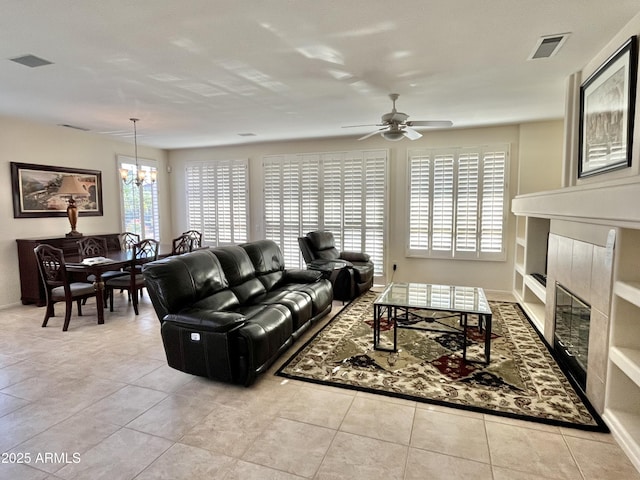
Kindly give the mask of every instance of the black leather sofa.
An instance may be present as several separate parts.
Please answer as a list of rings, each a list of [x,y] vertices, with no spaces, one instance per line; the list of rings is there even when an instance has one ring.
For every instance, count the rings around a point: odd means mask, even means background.
[[[143,271],[147,289],[161,324],[161,333],[168,363],[172,367],[185,372],[226,382],[250,385],[259,373],[263,372],[315,321],[330,312],[333,298],[331,284],[318,272],[307,270],[286,270],[280,248],[273,241],[264,240],[241,245],[199,250],[149,263],[144,266]]]

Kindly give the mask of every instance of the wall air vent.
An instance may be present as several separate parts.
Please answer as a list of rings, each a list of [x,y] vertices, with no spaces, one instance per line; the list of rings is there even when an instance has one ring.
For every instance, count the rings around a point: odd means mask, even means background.
[[[51,62],[42,58],[30,54],[26,55],[9,59],[12,61],[28,67],[33,68],[52,64],[54,62]]]
[[[535,59],[548,58],[556,54],[569,36],[571,33],[562,33],[564,34],[559,34],[540,37],[537,42],[528,60]]]

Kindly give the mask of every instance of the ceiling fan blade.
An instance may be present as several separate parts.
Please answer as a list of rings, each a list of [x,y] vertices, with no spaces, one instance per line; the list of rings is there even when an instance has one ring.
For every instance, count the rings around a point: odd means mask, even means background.
[[[347,128],[364,127],[383,126],[383,124],[366,124],[362,125],[354,125],[342,126],[342,128]]]
[[[423,127],[450,127],[454,124],[450,121],[407,121],[405,125],[412,127],[420,126]]]
[[[408,127],[405,127],[402,131],[405,137],[409,138],[411,140],[415,140],[422,137],[422,134]]]
[[[382,128],[374,131],[358,139],[359,140],[363,140],[368,138],[372,136],[382,132],[382,131],[386,130],[386,128]]]

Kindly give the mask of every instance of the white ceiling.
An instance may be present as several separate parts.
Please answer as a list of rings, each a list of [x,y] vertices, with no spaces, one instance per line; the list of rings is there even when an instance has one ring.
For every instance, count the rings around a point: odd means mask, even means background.
[[[138,143],[165,149],[345,135],[364,135],[373,128],[342,129],[342,125],[375,124],[392,106],[387,94],[399,92],[398,110],[410,114],[410,120],[452,120],[455,128],[561,118],[564,112],[565,83],[568,75],[583,68],[640,9],[639,0],[254,0],[230,1],[208,0],[0,0],[0,113],[53,124],[68,124],[125,138],[132,137],[131,117],[138,117]],[[550,59],[527,60],[540,36],[571,32],[560,52]],[[31,69],[8,59],[31,53],[54,64]]]

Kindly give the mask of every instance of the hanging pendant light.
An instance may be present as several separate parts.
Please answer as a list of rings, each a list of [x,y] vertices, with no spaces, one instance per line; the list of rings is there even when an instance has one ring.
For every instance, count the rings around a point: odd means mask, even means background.
[[[137,118],[129,118],[133,122],[134,132],[135,163],[136,169],[136,176],[128,181],[129,174],[129,170],[125,168],[120,168],[120,172],[121,178],[124,184],[136,183],[134,184],[139,187],[146,183],[155,183],[157,177],[157,173],[154,169],[150,173],[150,178],[148,179],[145,171],[140,168],[137,149],[137,133],[136,122],[140,120]]]

